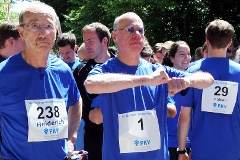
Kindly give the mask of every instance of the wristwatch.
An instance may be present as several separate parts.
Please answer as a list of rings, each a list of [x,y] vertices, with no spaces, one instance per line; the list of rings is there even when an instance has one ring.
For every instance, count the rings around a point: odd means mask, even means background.
[[[187,150],[186,149],[182,150],[178,150],[180,149],[178,147],[176,152],[178,153],[176,154],[183,154],[187,152]]]

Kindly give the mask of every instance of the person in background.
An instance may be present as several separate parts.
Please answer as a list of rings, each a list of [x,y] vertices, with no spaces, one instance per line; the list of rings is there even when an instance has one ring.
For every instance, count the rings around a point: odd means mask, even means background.
[[[81,60],[76,56],[76,52],[78,48],[77,43],[77,41],[75,35],[72,33],[63,33],[57,36],[56,44],[58,48],[60,56],[65,63],[69,66],[72,72],[73,73],[76,67],[80,65],[81,66],[83,66],[83,62],[79,61]],[[84,130],[83,130],[85,123],[83,119],[82,119],[80,123],[80,126],[78,132],[78,137],[74,145],[74,150],[83,150],[84,148]]]
[[[154,58],[158,61],[156,62],[162,64],[163,59],[165,55],[170,49],[171,45],[172,45],[173,41],[167,41],[163,43],[156,43],[153,49],[154,54]]]
[[[163,58],[164,56],[161,51],[162,49],[162,47],[163,43],[156,43],[153,48],[153,52],[155,54],[153,56],[156,61],[156,63],[158,63],[162,64]]]
[[[4,22],[0,27],[0,62],[1,62],[13,55],[23,50],[24,46],[24,42],[22,38],[20,36],[18,30],[18,23],[16,22]]]
[[[198,60],[193,61],[189,64],[189,68],[190,67],[194,65],[199,62],[200,62],[206,58],[208,57],[208,51],[206,42],[204,42],[201,48],[201,50],[202,58]]]
[[[240,47],[236,52],[236,57],[237,61],[235,62],[240,63]]]
[[[239,47],[239,42],[236,38],[232,38],[232,42],[228,49],[230,49],[233,55],[233,59],[235,62],[239,62],[238,61],[236,57],[236,52]]]
[[[104,134],[102,150],[103,160],[117,159],[120,160],[132,159],[137,160],[157,160],[168,159],[166,118],[167,120],[167,91],[169,88],[169,94],[173,95],[177,92],[188,87],[197,87],[200,89],[210,86],[213,82],[212,76],[208,73],[198,72],[183,78],[187,73],[183,72],[158,64],[152,64],[139,57],[144,45],[144,34],[145,32],[143,23],[140,17],[131,11],[120,16],[115,19],[112,34],[112,39],[118,47],[118,57],[107,60],[104,64],[96,66],[91,71],[84,84],[89,95],[92,99],[97,93],[100,102],[98,106],[101,110],[103,117]],[[168,86],[163,84],[168,82]]]
[[[239,93],[240,73],[240,64],[234,62],[226,57],[227,48],[231,45],[233,36],[235,31],[233,26],[226,21],[217,19],[209,23],[205,30],[206,36],[206,43],[208,47],[208,58],[207,58],[191,67],[187,70],[191,73],[200,70],[212,74],[215,80],[213,85],[202,90],[193,89],[189,89],[185,96],[182,97],[182,107],[179,119],[178,127],[179,153],[179,160],[189,159],[189,156],[186,152],[186,144],[190,121],[192,122],[191,129],[192,127],[191,138],[191,159],[197,159],[201,160],[205,159],[214,160],[235,160],[240,159],[240,113],[239,115],[240,107],[240,97]]]
[[[198,47],[195,51],[194,58],[195,61],[200,60],[202,57],[203,59],[202,51],[201,53],[202,47]]]
[[[78,128],[81,117],[81,98],[71,71],[63,61],[55,56],[49,53],[54,45],[56,39],[57,27],[56,12],[52,7],[41,2],[27,4],[19,14],[19,23],[18,30],[21,37],[25,43],[23,51],[10,57],[6,60],[0,63],[0,110],[1,118],[0,125],[1,135],[0,142],[2,159],[21,159],[28,160],[32,159],[39,160],[47,159],[56,160],[68,159],[74,150],[73,146],[77,137]]]
[[[170,50],[171,46],[174,42],[172,41],[165,41],[162,46],[162,50],[161,50],[163,55],[164,55]]]
[[[234,57],[232,51],[228,48],[226,52],[226,58],[231,59],[229,60],[234,60]]]
[[[60,56],[63,60],[64,62],[68,64],[72,71],[73,72],[76,67],[80,64],[80,59],[76,56],[76,52],[78,48],[75,35],[72,33],[63,33],[57,36],[56,44],[58,48]]]
[[[190,49],[189,45],[184,41],[177,41],[172,44],[172,45],[169,51],[165,56],[167,57],[165,59],[164,57],[163,65],[166,65],[182,71],[186,71],[190,62],[191,58]],[[181,95],[182,94],[178,93],[173,96],[177,112],[176,116],[173,118],[169,118],[167,119],[168,133],[168,148],[170,156],[170,160],[178,160],[178,150],[177,152],[178,144],[178,131],[177,127],[179,116],[181,109]],[[189,131],[187,139],[187,144],[186,148],[188,153],[190,152],[190,134],[191,132]]]
[[[144,45],[144,46],[141,52],[140,53],[141,58],[142,58],[149,62],[154,63],[153,60],[152,55],[153,57],[153,52],[152,48],[149,43],[147,39],[146,38],[145,36]]]
[[[102,160],[102,151],[103,129],[103,123],[95,123],[93,117],[98,117],[102,115],[100,108],[91,108],[92,101],[87,94],[84,86],[84,82],[88,74],[93,68],[95,65],[104,63],[108,59],[115,56],[110,52],[108,50],[108,46],[110,42],[111,35],[109,29],[104,25],[98,22],[94,22],[83,27],[82,31],[83,35],[83,38],[89,59],[86,64],[82,67],[74,71],[77,74],[74,74],[78,87],[82,97],[83,103],[83,118],[85,122],[84,133],[84,150],[88,151],[88,160]],[[94,106],[97,107],[99,106]]]
[[[78,49],[77,54],[80,60],[81,61],[85,63],[88,61],[89,57],[87,53],[87,51],[85,47],[85,43],[82,43]]]

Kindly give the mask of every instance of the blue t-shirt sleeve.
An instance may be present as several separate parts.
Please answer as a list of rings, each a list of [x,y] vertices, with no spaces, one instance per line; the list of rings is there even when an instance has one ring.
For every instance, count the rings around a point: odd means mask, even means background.
[[[192,107],[194,104],[194,99],[193,95],[194,89],[193,88],[189,88],[188,91],[184,96],[182,94],[180,99],[181,101],[181,106],[188,107]]]
[[[78,89],[74,78],[72,74],[71,73],[70,83],[68,93],[68,100],[67,105],[68,107],[71,106],[75,105],[79,99],[80,97],[80,93]]]
[[[99,100],[101,95],[99,95],[95,98],[94,98],[91,104],[91,108],[99,108],[100,100]]]
[[[94,68],[89,72],[88,77],[99,74],[103,73],[103,68],[101,64],[96,64]],[[88,98],[92,100],[98,96],[100,94],[90,94],[87,92],[86,91]]]
[[[166,66],[164,66],[166,72],[170,78],[175,77],[183,77],[191,75],[191,73],[186,72],[178,70],[177,69]]]
[[[175,102],[172,96],[168,95],[167,98],[167,104],[173,104],[174,106]]]
[[[94,75],[104,73],[103,68],[101,64],[96,64],[94,68],[89,72],[88,77]]]

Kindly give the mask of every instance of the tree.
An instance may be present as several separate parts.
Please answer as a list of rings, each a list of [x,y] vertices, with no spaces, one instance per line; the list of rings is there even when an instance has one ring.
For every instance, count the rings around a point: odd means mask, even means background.
[[[99,1],[91,0],[67,0],[63,3],[59,0],[53,0],[51,5],[56,9],[61,21],[62,27],[66,33],[68,31],[75,33],[79,43],[81,42],[82,36],[81,30],[85,25],[96,21],[104,24],[112,30],[113,22],[116,16],[118,16],[126,12],[136,12],[143,20],[146,32],[146,36],[152,46],[158,42],[163,42],[169,40],[184,40],[189,44],[192,52],[193,53],[197,47],[201,46],[205,40],[205,30],[207,23],[217,18],[226,20],[232,24],[235,28],[236,33],[235,37],[239,39],[240,16],[239,11],[240,1],[232,0],[227,1],[223,0],[212,0],[208,1],[200,0],[163,0],[159,1],[153,0],[97,0]],[[42,0],[49,4],[46,0]],[[218,7],[223,6],[225,7]]]
[[[8,21],[8,11],[10,8],[11,3],[10,2],[9,0],[0,0],[0,24],[1,24],[6,21]],[[18,21],[18,14],[14,12],[9,12],[10,14],[10,20],[13,21]]]

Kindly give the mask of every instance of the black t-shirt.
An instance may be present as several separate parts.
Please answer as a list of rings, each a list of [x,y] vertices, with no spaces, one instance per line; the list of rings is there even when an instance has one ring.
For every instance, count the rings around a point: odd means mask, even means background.
[[[0,55],[0,63],[6,59],[7,58],[5,58]]]
[[[91,105],[92,101],[93,100],[89,98],[84,85],[84,81],[85,81],[89,73],[94,67],[97,63],[92,59],[90,59],[83,65],[81,64],[75,69],[73,74],[77,84],[79,90],[82,98],[83,104],[83,106],[82,111],[83,109],[82,115],[82,119],[84,119],[85,123],[85,129],[91,129],[89,128],[96,129],[101,129],[101,131],[103,126],[102,124],[98,125],[94,123],[89,120],[89,113],[91,109],[92,111]],[[114,54],[113,55],[110,51],[111,57],[115,57]],[[95,98],[97,95],[96,93]]]

